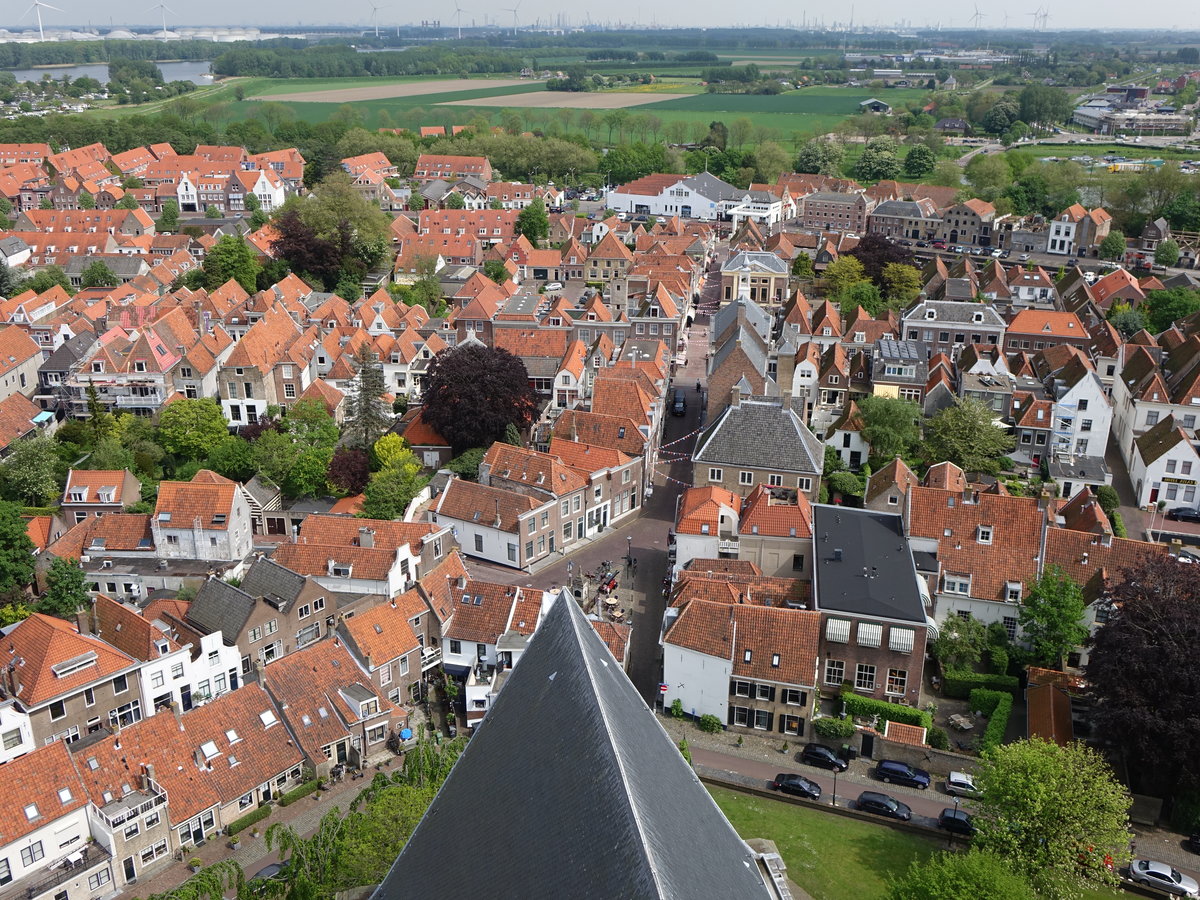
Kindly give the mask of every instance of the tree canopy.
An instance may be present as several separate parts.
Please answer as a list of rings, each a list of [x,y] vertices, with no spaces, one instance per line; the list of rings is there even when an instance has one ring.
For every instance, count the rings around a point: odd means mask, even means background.
[[[1061,668],[1069,654],[1084,643],[1088,636],[1088,630],[1084,622],[1084,614],[1087,606],[1080,586],[1057,565],[1049,565],[1035,582],[1029,585],[1019,611],[1019,621],[1038,661],[1053,668]]]
[[[32,581],[35,565],[34,546],[28,535],[26,525],[21,516],[21,507],[14,503],[0,501],[0,595],[11,602],[13,594],[22,592]]]
[[[211,449],[223,441],[228,435],[228,427],[219,403],[211,398],[185,398],[174,402],[163,408],[159,415],[159,437],[163,446],[168,452],[191,459],[204,459]]]
[[[1113,230],[1102,240],[1099,246],[1099,254],[1103,259],[1112,260],[1118,260],[1122,258],[1126,249],[1126,242],[1123,234],[1117,230]]]
[[[1139,311],[1146,317],[1149,328],[1155,335],[1163,332],[1180,319],[1200,310],[1200,291],[1182,287],[1149,291],[1143,304],[1139,307]]]
[[[948,617],[938,630],[938,635],[933,646],[934,654],[946,669],[969,669],[979,662],[987,642],[987,632],[983,623],[972,617],[962,617],[955,615]]]
[[[36,606],[36,611],[71,621],[77,610],[86,606],[89,600],[83,572],[76,559],[70,558],[54,557],[46,574],[46,591]]]
[[[541,242],[547,239],[549,234],[549,220],[544,201],[539,197],[535,197],[527,206],[518,213],[515,226],[517,234],[525,236],[535,248],[539,246]]]
[[[433,361],[426,374],[423,414],[426,422],[448,441],[456,454],[474,447],[487,446],[502,439],[509,424],[524,426],[530,422],[537,407],[537,400],[523,362],[504,349],[482,346],[473,343],[442,351]]]
[[[926,445],[931,462],[949,461],[956,464],[966,472],[994,473],[999,471],[999,458],[1013,448],[1013,441],[1003,428],[993,423],[995,413],[981,402],[971,399],[961,399],[954,405],[940,411],[930,420],[926,429]]]
[[[966,852],[945,852],[937,854],[924,861],[916,861],[910,867],[908,872],[890,885],[885,900],[1017,900],[1028,900],[1034,893],[1028,879],[1012,869],[1005,859],[993,853],[972,849]]]
[[[257,289],[257,276],[261,269],[256,251],[242,238],[232,235],[223,235],[205,255],[203,266],[203,285],[208,290],[215,290],[231,280],[236,280],[247,293],[254,293]]]
[[[60,489],[59,471],[61,466],[53,439],[43,435],[31,439],[15,442],[10,453],[0,465],[4,494],[8,498],[33,506],[41,506],[55,499]]]
[[[863,437],[870,445],[872,458],[884,462],[909,455],[919,442],[921,437],[920,425],[921,411],[915,402],[879,396],[868,396],[857,402],[864,421]]]
[[[392,419],[390,411],[382,396],[387,390],[382,364],[368,342],[363,341],[352,359],[357,373],[348,398],[344,429],[349,444],[362,449],[371,445],[386,430]]]
[[[1200,786],[1200,767],[1193,749],[1200,743],[1200,720],[1195,713],[1195,698],[1200,695],[1200,671],[1195,664],[1195,648],[1200,645],[1200,617],[1195,615],[1195,598],[1200,596],[1200,569],[1165,554],[1148,556],[1120,574],[1118,581],[1110,586],[1102,603],[1109,619],[1093,637],[1085,674],[1097,702],[1094,709],[1096,725],[1123,752],[1138,791],[1152,792]]]
[[[1037,738],[1001,745],[983,759],[974,779],[982,795],[975,802],[976,847],[1002,856],[1013,870],[1025,875],[1044,896],[1056,900],[1075,897],[1084,885],[1118,884],[1119,878],[1101,863],[1107,854],[1118,867],[1129,858],[1128,812],[1132,801],[1101,754],[1079,742],[1064,746]]]
[[[81,289],[100,287],[107,288],[115,287],[119,284],[119,280],[106,263],[101,260],[95,260],[86,267],[81,274]]]

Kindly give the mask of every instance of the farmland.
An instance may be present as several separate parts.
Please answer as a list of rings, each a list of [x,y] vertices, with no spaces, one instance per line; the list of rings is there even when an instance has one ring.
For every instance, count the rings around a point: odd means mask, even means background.
[[[320,90],[296,91],[269,95],[269,99],[281,102],[297,101],[306,102],[339,103],[405,97],[417,97],[441,93],[463,92],[464,79],[433,81],[390,81],[381,85],[378,81],[364,85],[346,85]],[[489,89],[504,89],[519,86],[526,91],[534,87],[529,80],[513,79],[495,79],[489,81],[475,93],[480,97],[487,97]]]
[[[439,102],[439,105],[460,106],[555,109],[601,109],[606,110],[656,104],[671,100],[684,99],[687,95],[668,95],[640,92],[597,92],[573,93],[542,91],[515,95]]]

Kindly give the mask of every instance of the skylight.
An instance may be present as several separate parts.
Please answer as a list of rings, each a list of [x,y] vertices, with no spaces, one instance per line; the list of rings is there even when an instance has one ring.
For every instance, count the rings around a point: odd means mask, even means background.
[[[268,728],[278,723],[278,720],[274,713],[270,710],[261,712],[259,717],[264,726]]]

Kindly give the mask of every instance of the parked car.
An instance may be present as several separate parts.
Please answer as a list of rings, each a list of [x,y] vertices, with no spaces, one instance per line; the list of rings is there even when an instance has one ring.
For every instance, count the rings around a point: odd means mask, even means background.
[[[951,771],[948,776],[946,782],[946,793],[952,796],[959,796],[975,798],[981,795],[970,774],[959,771]]]
[[[875,776],[885,783],[895,783],[924,790],[928,788],[931,780],[928,772],[911,766],[905,762],[893,760],[882,760],[876,765]]]
[[[804,748],[801,754],[801,762],[819,767],[841,772],[848,768],[848,762],[839,758],[834,751],[824,745],[809,743]]]
[[[932,247],[936,249],[946,249],[946,243],[940,240],[936,240],[932,242]]]
[[[1004,251],[1000,248],[996,248],[991,251],[990,256],[994,258],[1000,258],[1003,254]]]
[[[1196,522],[1200,522],[1200,508],[1180,507],[1176,507],[1167,511],[1167,518],[1175,521]]]
[[[861,793],[856,801],[856,808],[861,811],[868,812],[903,821],[909,821],[911,817],[911,810],[909,806],[886,794],[876,792],[866,791]]]
[[[901,246],[912,246],[912,241],[905,239],[900,239],[896,242]]]
[[[1130,879],[1137,883],[1156,888],[1172,895],[1196,898],[1200,895],[1200,886],[1195,879],[1182,873],[1165,862],[1140,858],[1132,860],[1129,869]]]
[[[1069,258],[1067,262],[1067,267],[1073,267],[1078,265],[1079,261],[1077,258]]]
[[[1019,256],[1019,262],[1026,262],[1030,260],[1030,254],[1024,253]]]
[[[1183,842],[1186,849],[1194,853],[1200,853],[1200,833],[1193,833]]]
[[[563,290],[563,284],[559,282],[555,281],[556,282],[550,282],[545,285],[545,290],[548,292],[559,291]]]
[[[952,833],[967,836],[974,836],[977,830],[972,821],[972,817],[966,812],[960,809],[944,808],[940,814],[937,821],[938,827]]]
[[[1011,257],[1012,250],[1006,248],[1001,254],[1001,258],[1007,259]]]
[[[819,800],[822,792],[821,786],[801,775],[797,774],[780,773],[776,775],[774,779],[767,784],[772,790],[776,790],[789,795],[804,797],[814,800]]]
[[[686,412],[686,402],[684,390],[680,388],[676,388],[673,395],[672,406],[671,411],[673,416],[684,416]]]
[[[924,241],[918,240],[915,245],[916,247],[921,248],[927,248],[930,246],[928,242]]]
[[[280,863],[272,863],[257,871],[249,881],[261,881],[275,878],[283,872],[284,868],[284,864]]]

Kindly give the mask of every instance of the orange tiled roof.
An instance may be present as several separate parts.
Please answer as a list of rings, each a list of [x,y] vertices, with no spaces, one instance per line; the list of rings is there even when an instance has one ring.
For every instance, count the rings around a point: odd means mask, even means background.
[[[55,617],[35,613],[15,627],[8,635],[7,644],[11,653],[24,661],[16,671],[20,685],[16,696],[28,707],[38,706],[52,699],[81,689],[88,684],[105,679],[132,668],[136,661],[105,642],[91,636],[81,635],[75,625]],[[53,671],[54,666],[95,654],[92,662],[60,676]]]
[[[58,819],[87,805],[87,792],[73,763],[66,742],[57,741],[6,763],[0,769],[0,832],[6,845],[11,845],[35,831],[47,827]],[[27,815],[27,809],[32,805],[33,816]]]

